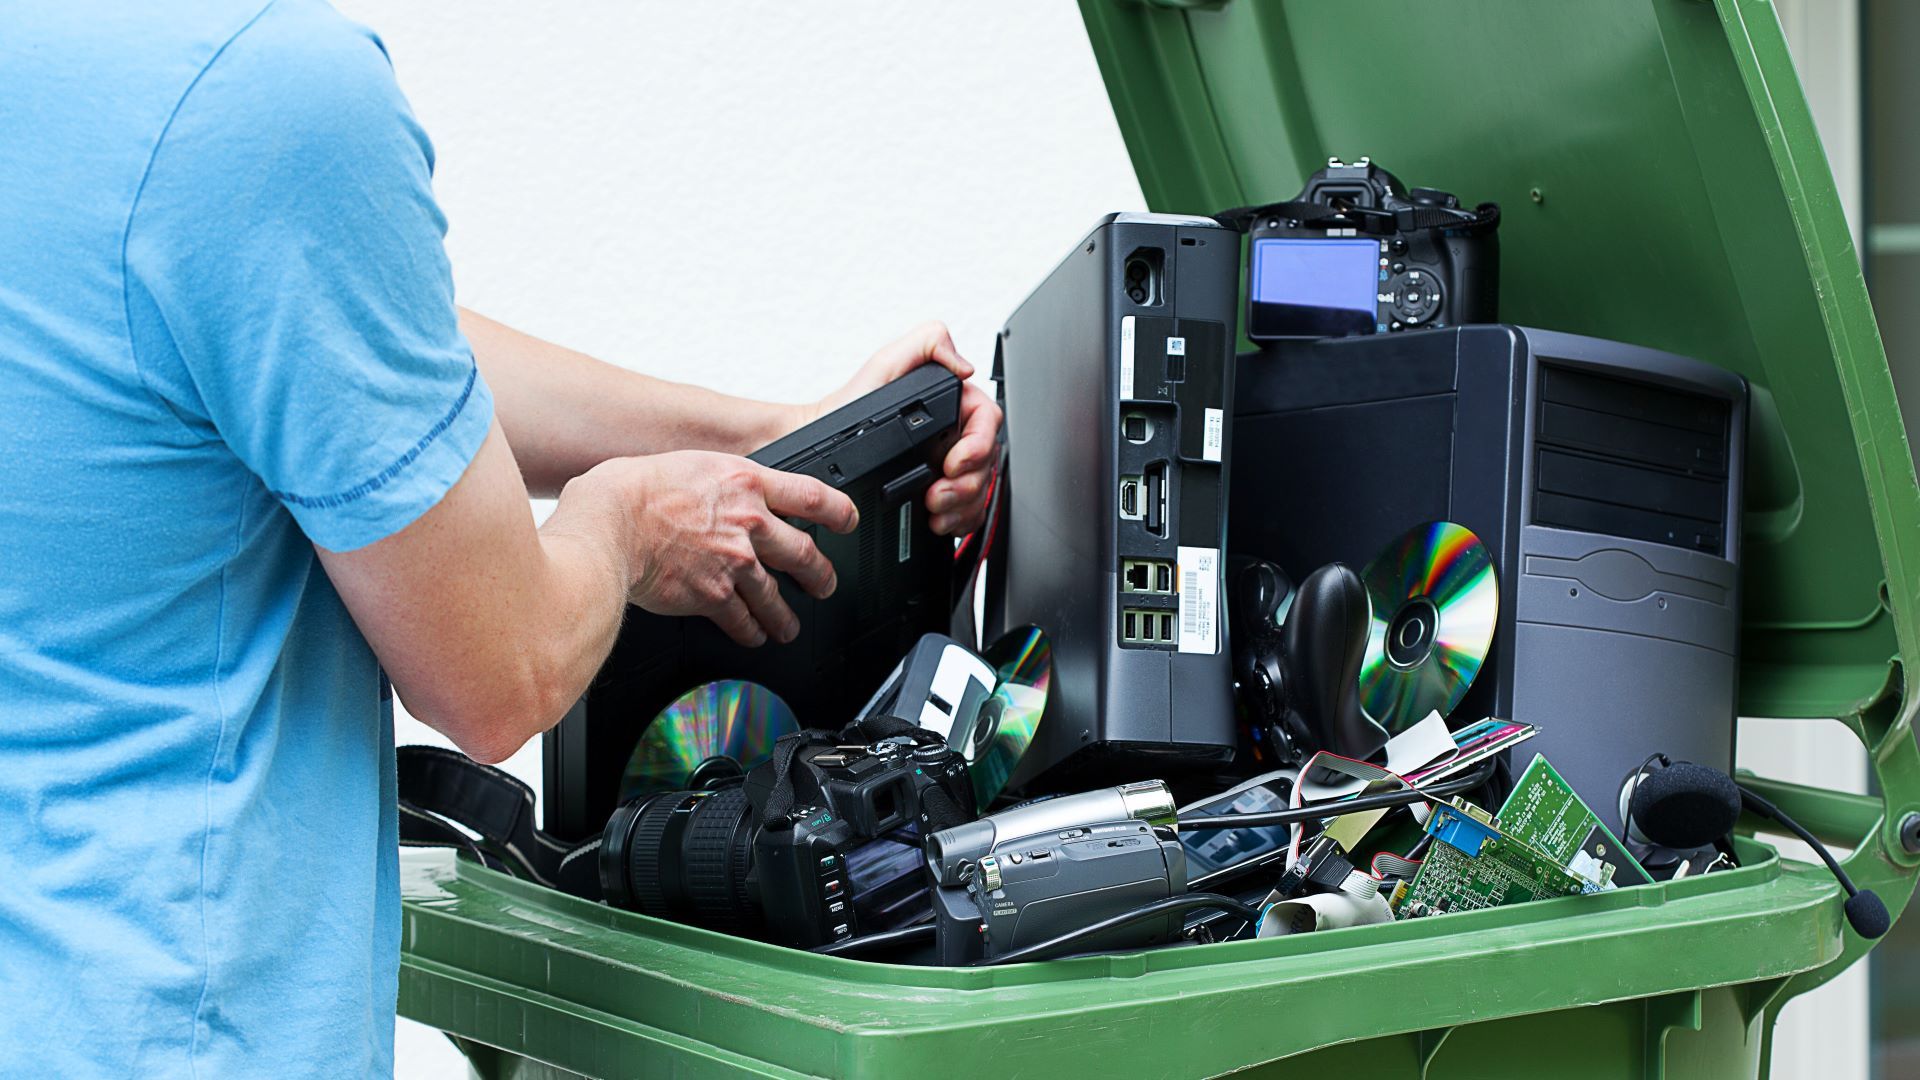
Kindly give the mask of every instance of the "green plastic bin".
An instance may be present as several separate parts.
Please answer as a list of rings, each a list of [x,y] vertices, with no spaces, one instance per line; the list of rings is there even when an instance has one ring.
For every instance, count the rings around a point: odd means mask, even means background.
[[[1191,4],[1082,0],[1083,16],[1145,193],[1155,210],[1201,212],[1290,196],[1327,157],[1370,155],[1407,179],[1502,203],[1502,311],[1508,321],[1624,340],[1723,363],[1752,381],[1741,709],[1750,716],[1841,718],[1864,744],[1879,797],[1755,782],[1823,839],[1854,848],[1846,869],[1897,912],[1911,896],[1920,855],[1901,844],[1901,825],[1920,814],[1920,760],[1904,667],[1920,646],[1920,496],[1886,361],[1839,199],[1772,8],[1763,0],[1473,0],[1412,6],[1387,0],[1243,0]],[[909,968],[814,956],[607,909],[426,852],[405,852],[401,1013],[454,1034],[483,1075],[1005,1077],[1265,1075],[1476,1077],[1753,1076],[1766,1073],[1772,1025],[1783,1003],[1857,962],[1869,945],[1846,929],[1834,879],[1746,839],[1741,870],[1599,895],[1303,936],[986,969]]]

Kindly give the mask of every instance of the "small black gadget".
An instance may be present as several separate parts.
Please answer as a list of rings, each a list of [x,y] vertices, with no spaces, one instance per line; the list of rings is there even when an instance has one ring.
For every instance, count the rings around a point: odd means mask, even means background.
[[[1290,202],[1226,211],[1217,220],[1248,233],[1247,336],[1254,341],[1347,336],[1497,321],[1499,208],[1491,202],[1466,210],[1454,194],[1427,188],[1406,189],[1393,174],[1363,158],[1351,165],[1334,158],[1309,178],[1303,191]]]
[[[658,793],[619,806],[605,827],[599,860],[603,892],[610,903],[660,917],[806,948],[894,928],[923,916],[928,909],[920,837],[971,820],[976,813],[966,763],[937,734],[885,719],[853,726],[837,736],[809,729],[781,738],[770,760],[716,790]]]
[[[606,663],[579,706],[544,737],[543,758],[547,831],[578,840],[599,831],[618,802],[622,772],[646,723],[691,686],[723,679],[748,679],[769,688],[790,706],[802,726],[837,728],[855,716],[870,692],[923,633],[947,629],[953,603],[953,544],[931,532],[922,500],[956,434],[961,383],[950,371],[928,364],[750,455],[760,465],[816,477],[849,495],[859,511],[860,525],[848,536],[814,527],[808,531],[839,575],[836,593],[817,601],[780,574],[781,594],[802,623],[793,642],[748,648],[735,644],[704,618],[666,618],[632,608]]]
[[[1619,801],[1629,843],[1651,845],[1654,854],[1690,852],[1709,847],[1731,854],[1730,835],[1742,812],[1775,822],[1813,849],[1834,876],[1847,897],[1842,911],[1850,926],[1863,938],[1878,939],[1889,930],[1892,921],[1883,901],[1870,889],[1859,889],[1824,844],[1768,800],[1719,769],[1690,762],[1677,762],[1658,752],[1650,757],[1624,781]],[[1658,859],[1649,868],[1658,867]]]
[[[992,733],[975,725],[983,706],[993,694],[997,680],[995,668],[977,653],[944,634],[930,633],[923,636],[864,707],[857,719],[889,716],[937,733],[972,759],[975,751],[971,744],[976,735]]]
[[[1357,680],[1367,648],[1370,604],[1359,576],[1342,563],[1331,563],[1311,573],[1296,591],[1291,589],[1281,568],[1263,560],[1234,556],[1229,563],[1235,683],[1243,711],[1279,764],[1296,764],[1320,749],[1363,761],[1385,745],[1388,732],[1363,712],[1359,701]],[[1284,622],[1276,626],[1281,601],[1288,601]]]

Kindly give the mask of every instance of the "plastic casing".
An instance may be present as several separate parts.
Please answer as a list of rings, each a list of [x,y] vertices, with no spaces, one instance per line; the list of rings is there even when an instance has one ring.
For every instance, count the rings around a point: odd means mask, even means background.
[[[1862,744],[1877,795],[1861,796],[1754,779],[1754,786],[1816,834],[1851,850],[1847,870],[1898,913],[1910,897],[1920,856],[1900,843],[1900,823],[1920,810],[1920,751],[1913,740],[1914,689],[1903,676],[1920,651],[1920,495],[1886,360],[1847,223],[1773,7],[1750,0],[1457,0],[1404,33],[1406,5],[1382,0],[1195,3],[1083,0],[1081,13],[1144,192],[1153,208],[1198,214],[1290,197],[1329,156],[1370,154],[1408,182],[1502,203],[1502,318],[1706,359],[1745,376],[1752,389],[1744,517],[1740,709],[1745,716],[1838,717]],[[401,1012],[463,1037],[483,1075],[890,1076],[1241,1076],[1750,1078],[1768,1071],[1772,1021],[1785,1004],[1855,963],[1870,945],[1846,929],[1833,877],[1742,839],[1742,869],[1660,885],[1334,932],[986,969],[914,969],[806,954],[618,912],[424,852],[404,852]]]
[[[1235,460],[1297,463],[1235,488],[1230,499],[1230,551],[1273,561],[1297,579],[1325,562],[1342,561],[1359,571],[1413,524],[1448,519],[1476,532],[1493,560],[1500,614],[1491,653],[1453,717],[1518,719],[1541,727],[1514,767],[1543,752],[1612,829],[1619,830],[1618,787],[1652,750],[1722,769],[1733,768],[1740,589],[1738,571],[1747,391],[1740,377],[1711,363],[1632,345],[1521,327],[1478,326],[1273,345],[1242,355],[1236,381]],[[1603,521],[1576,527],[1535,502],[1566,498],[1570,489]],[[1654,525],[1694,528],[1681,535],[1661,536]],[[1693,422],[1710,431],[1675,427],[1655,420]],[[1580,468],[1575,484],[1550,470]],[[1678,505],[1694,517],[1658,512]]]
[[[1207,462],[1184,444],[1205,422],[1206,407],[1231,415],[1232,342],[1240,267],[1238,235],[1206,219],[1120,213],[1101,220],[1011,315],[1000,337],[996,363],[1005,391],[1011,509],[1006,574],[1006,626],[1041,626],[1053,650],[1046,716],[1010,781],[1017,788],[1043,775],[1047,791],[1161,776],[1175,761],[1224,761],[1235,746],[1229,655],[1216,611],[1216,646],[1207,653],[1130,645],[1121,635],[1123,606],[1177,613],[1173,599],[1121,595],[1121,559],[1146,557],[1172,563],[1180,547],[1219,548],[1224,544],[1226,461]],[[1120,477],[1145,473],[1156,461],[1168,468],[1165,536],[1120,516]],[[1145,251],[1162,260],[1161,292],[1148,304],[1131,303],[1121,286],[1128,259]],[[1166,326],[1189,341],[1182,380],[1163,379],[1163,357],[1149,326]],[[1120,437],[1122,414],[1150,409],[1156,418],[1150,444],[1135,445]],[[1128,318],[1141,328],[1130,386],[1121,386]],[[1214,559],[1215,597],[1224,578],[1224,559]]]

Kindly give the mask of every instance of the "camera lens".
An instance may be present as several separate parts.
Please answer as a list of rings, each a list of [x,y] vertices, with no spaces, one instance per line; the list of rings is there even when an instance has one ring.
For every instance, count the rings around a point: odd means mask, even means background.
[[[753,931],[761,922],[759,907],[747,880],[752,858],[752,810],[743,787],[735,786],[715,791],[680,791],[654,795],[621,805],[609,821],[598,857],[603,892],[610,903],[651,915],[731,933]]]

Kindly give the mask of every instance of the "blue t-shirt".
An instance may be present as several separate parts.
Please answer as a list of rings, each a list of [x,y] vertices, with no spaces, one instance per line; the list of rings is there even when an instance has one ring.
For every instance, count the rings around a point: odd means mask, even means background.
[[[460,476],[489,429],[493,402],[458,331],[442,219],[430,192],[431,149],[398,90],[380,42],[318,0],[14,0],[0,12],[0,1075],[358,1075],[390,1071],[400,938],[391,708],[376,662],[318,563],[312,545],[351,550],[395,533],[433,506]]]

